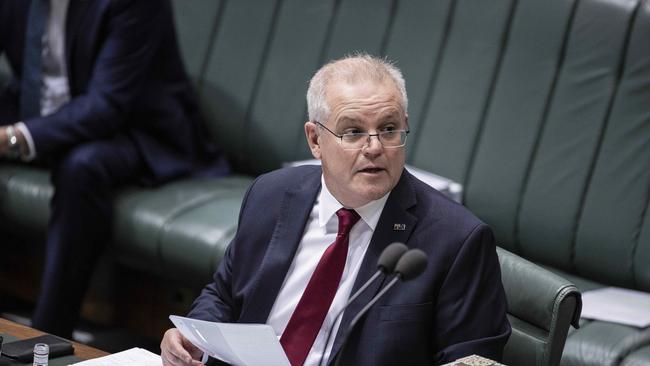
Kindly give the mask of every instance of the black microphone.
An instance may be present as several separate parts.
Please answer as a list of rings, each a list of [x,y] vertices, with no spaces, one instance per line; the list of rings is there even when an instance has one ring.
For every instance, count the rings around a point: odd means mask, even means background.
[[[407,252],[408,248],[405,244],[399,242],[395,242],[388,245],[381,253],[377,263],[378,269],[373,276],[360,287],[349,299],[342,309],[337,313],[329,330],[328,333],[325,344],[325,348],[321,354],[319,366],[321,366],[328,345],[331,338],[334,327],[338,319],[349,305],[359,296],[380,276],[384,276],[393,273],[396,265],[402,256]]]
[[[396,276],[357,314],[350,324],[343,340],[340,351],[338,353],[334,363],[334,366],[338,365],[347,345],[347,341],[354,328],[359,321],[376,302],[392,287],[400,280],[407,281],[418,276],[426,269],[427,263],[427,256],[425,252],[419,249],[412,249],[408,251],[400,258],[395,267]]]

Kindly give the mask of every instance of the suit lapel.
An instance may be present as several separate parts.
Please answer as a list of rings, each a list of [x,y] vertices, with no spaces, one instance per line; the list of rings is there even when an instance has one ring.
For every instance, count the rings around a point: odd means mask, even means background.
[[[320,187],[320,168],[304,180],[299,181],[296,185],[286,190],[281,205],[279,216],[271,239],[268,246],[253,290],[247,305],[242,311],[239,322],[248,323],[265,323],[287,273],[299,244],[307,221]]]
[[[66,17],[66,25],[65,56],[67,61],[68,71],[72,69],[71,61],[72,52],[75,45],[75,41],[78,33],[78,29],[91,2],[87,0],[70,0]]]
[[[417,222],[417,218],[407,210],[416,204],[415,195],[411,187],[410,176],[405,169],[396,187],[392,190],[381,215],[351,292],[353,295],[377,270],[377,262],[381,253],[385,247],[394,242],[407,243],[413,229]],[[329,364],[333,361],[340,348],[351,321],[356,315],[372,298],[380,289],[383,281],[376,281],[346,309],[342,318],[329,359]],[[404,226],[395,227],[395,224]]]

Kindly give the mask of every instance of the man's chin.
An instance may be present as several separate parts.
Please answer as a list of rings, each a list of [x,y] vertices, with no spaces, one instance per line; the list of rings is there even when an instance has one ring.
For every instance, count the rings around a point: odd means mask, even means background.
[[[365,203],[379,199],[386,195],[390,190],[391,189],[385,188],[378,189],[378,187],[371,187],[374,189],[368,189],[364,190],[362,194],[359,195],[364,199]]]

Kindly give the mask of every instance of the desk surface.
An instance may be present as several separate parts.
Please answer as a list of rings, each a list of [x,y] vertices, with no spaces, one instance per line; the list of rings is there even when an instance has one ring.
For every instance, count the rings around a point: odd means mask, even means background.
[[[16,338],[21,339],[34,337],[46,334],[46,333],[16,323],[2,318],[0,318],[0,334],[7,334]],[[72,342],[75,350],[74,355],[83,360],[101,357],[109,354],[109,353],[84,345],[76,342]]]

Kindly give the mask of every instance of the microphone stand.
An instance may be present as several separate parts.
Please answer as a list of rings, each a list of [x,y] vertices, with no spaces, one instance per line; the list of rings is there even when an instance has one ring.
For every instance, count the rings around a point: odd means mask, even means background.
[[[338,365],[347,345],[347,341],[355,326],[371,307],[392,287],[400,280],[402,279],[402,273],[397,273],[395,277],[361,310],[359,312],[351,322],[347,332],[344,338],[342,343],[342,347],[339,351],[335,359],[334,366],[338,366]]]
[[[386,276],[392,273],[402,258],[408,251],[408,249],[404,243],[395,242],[385,247],[381,254],[378,261],[378,269],[373,276],[360,287],[351,297],[343,307],[338,312],[334,318],[333,323],[328,332],[325,344],[325,349],[322,351],[318,366],[322,366],[324,357],[335,326],[336,322],[348,306],[356,299],[373,283],[382,275]],[[407,260],[407,268],[408,269],[410,265]]]
[[[328,333],[325,343],[325,348],[319,362],[319,366],[322,366],[325,353],[327,349],[327,345],[328,345],[331,338],[333,329],[336,322],[341,315],[351,303],[363,293],[380,275],[385,274],[379,269],[362,287],[358,289],[356,293],[349,299],[343,308],[341,308],[334,318],[333,324]]]

